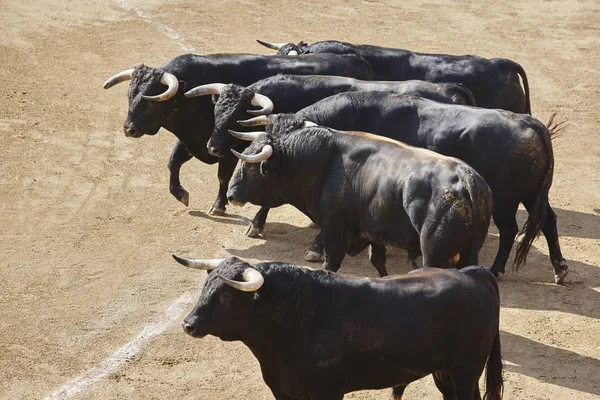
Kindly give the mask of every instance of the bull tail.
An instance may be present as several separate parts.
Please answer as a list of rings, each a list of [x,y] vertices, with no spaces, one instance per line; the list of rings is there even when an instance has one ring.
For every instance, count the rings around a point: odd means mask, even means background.
[[[499,328],[497,330],[492,348],[486,364],[486,389],[484,397],[484,400],[501,400],[503,395],[503,367],[501,353],[501,345],[500,341]]]
[[[552,141],[557,138],[563,135],[565,130],[567,121],[566,120],[560,121],[556,121],[556,117],[557,113],[555,111],[550,117],[546,126],[548,130],[550,137]]]
[[[459,90],[464,96],[466,100],[466,105],[473,106],[477,106],[475,98],[472,93],[467,87],[460,83],[455,83],[457,86]]]
[[[527,76],[524,70],[521,65],[511,60],[504,59],[506,66],[510,69],[516,72],[520,77],[522,81],[525,94],[526,103],[525,106],[525,112],[531,116],[531,112],[530,95],[529,86]]]
[[[515,270],[518,270],[520,266],[526,263],[527,255],[534,240],[539,234],[546,218],[549,190],[551,186],[553,177],[554,162],[551,138],[561,132],[564,126],[559,123],[554,123],[554,114],[549,121],[549,125],[552,131],[540,124],[538,130],[546,151],[548,161],[542,182],[538,185],[536,197],[533,206],[529,211],[529,216],[519,235],[524,235],[517,247],[515,259]]]
[[[489,224],[489,211],[485,209],[492,206],[487,201],[483,202],[481,198],[484,194],[479,184],[481,182],[486,183],[482,178],[477,179],[472,169],[469,168],[466,188],[469,194],[473,216],[473,235],[471,253],[468,265],[474,265],[478,264],[478,257],[479,251],[483,245],[487,232]],[[486,184],[485,187],[488,192],[486,194],[488,198],[491,198],[491,192]],[[482,218],[486,218],[487,222],[486,224],[482,224]]]

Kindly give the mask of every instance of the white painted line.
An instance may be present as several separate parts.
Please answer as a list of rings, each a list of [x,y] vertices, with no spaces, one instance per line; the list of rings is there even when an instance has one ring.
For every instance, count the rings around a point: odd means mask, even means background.
[[[181,315],[185,310],[194,300],[194,293],[188,291],[174,301],[160,318],[150,324],[145,328],[132,340],[120,348],[107,358],[97,367],[92,368],[85,373],[64,385],[56,391],[44,397],[42,400],[66,399],[76,395],[89,386],[95,383],[117,369],[135,355],[141,351],[143,345],[150,341],[152,338],[162,333],[180,319]]]
[[[195,52],[196,50],[194,47],[186,45],[185,40],[182,36],[171,27],[155,20],[153,16],[149,13],[128,2],[127,0],[115,0],[114,2],[120,7],[128,11],[133,11],[142,19],[154,26],[162,33],[179,44],[182,49],[187,52]]]

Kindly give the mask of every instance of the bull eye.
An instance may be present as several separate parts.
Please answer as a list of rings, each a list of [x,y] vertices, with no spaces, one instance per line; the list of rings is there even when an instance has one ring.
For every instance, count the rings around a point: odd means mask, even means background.
[[[218,297],[219,303],[222,304],[226,304],[230,302],[231,298],[231,293],[230,293],[227,291],[223,291]]]

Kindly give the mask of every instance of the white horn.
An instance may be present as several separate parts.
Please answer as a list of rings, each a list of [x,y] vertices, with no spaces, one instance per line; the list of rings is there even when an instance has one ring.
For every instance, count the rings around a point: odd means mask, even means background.
[[[226,259],[213,259],[205,260],[187,259],[179,257],[175,255],[172,255],[175,260],[179,263],[189,268],[203,270],[207,270],[209,271],[214,269],[222,262]]]
[[[221,275],[217,275],[217,277],[224,281],[228,285],[238,290],[246,292],[250,292],[257,291],[264,283],[264,278],[261,273],[257,270],[253,268],[246,268],[243,273],[243,281],[237,281],[226,278]]]
[[[260,134],[267,133],[265,132],[259,132],[261,131],[255,132],[240,132],[232,130],[228,130],[230,134],[236,138],[247,141],[252,141],[256,139]]]
[[[304,128],[319,126],[317,124],[311,121],[304,121]]]
[[[272,124],[272,123],[271,119],[267,116],[265,115],[261,115],[256,117],[245,120],[238,120],[237,123],[242,126],[247,127],[263,126]]]
[[[238,152],[231,148],[232,153],[241,160],[251,163],[259,163],[268,159],[272,154],[273,150],[271,145],[265,145],[259,154],[251,155],[245,155]]]
[[[179,83],[178,79],[174,75],[167,72],[164,72],[161,78],[160,82],[163,84],[168,86],[167,90],[161,94],[153,96],[142,95],[143,98],[150,101],[156,101],[160,102],[168,100],[174,96],[177,92],[179,87]]]
[[[260,40],[257,39],[257,42],[262,45],[270,49],[278,50],[280,49],[288,43],[271,43]]]
[[[207,84],[195,87],[183,94],[187,97],[195,97],[207,95],[213,95],[217,94],[220,95],[225,89],[227,85],[222,83],[214,83],[210,84]]]
[[[251,101],[251,105],[263,107],[259,110],[247,110],[248,113],[252,115],[268,115],[273,111],[274,105],[273,103],[268,97],[258,93],[255,93]]]
[[[108,89],[117,84],[128,80],[131,80],[134,72],[134,68],[126,70],[125,70],[113,76],[104,82],[103,87],[104,89]]]

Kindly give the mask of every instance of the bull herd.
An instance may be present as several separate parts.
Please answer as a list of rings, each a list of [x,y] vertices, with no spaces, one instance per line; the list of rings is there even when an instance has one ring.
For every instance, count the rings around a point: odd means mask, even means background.
[[[246,233],[250,237],[263,237],[269,208],[291,203],[321,229],[305,255],[306,261],[323,261],[324,270],[312,270],[281,262],[250,264],[237,258],[214,260],[175,259],[185,266],[209,271],[200,300],[182,324],[186,333],[199,338],[210,334],[227,341],[242,341],[258,359],[264,380],[276,399],[343,399],[345,392],[393,387],[392,398],[400,399],[408,383],[431,374],[444,399],[482,399],[478,381],[485,369],[484,399],[501,399],[503,386],[499,330],[499,298],[497,280],[503,273],[518,232],[516,213],[521,202],[528,212],[514,261],[516,268],[524,264],[533,241],[542,231],[547,241],[556,284],[561,284],[569,271],[559,245],[556,216],[547,200],[555,166],[551,139],[563,129],[552,117],[546,125],[532,117],[527,76],[520,65],[508,59],[417,53],[405,50],[333,41],[276,44],[258,41],[278,54],[269,56],[244,54],[180,55],[157,69],[142,65],[121,72],[104,82],[105,89],[129,80],[129,110],[123,128],[126,136],[155,135],[162,126],[179,138],[169,161],[171,194],[187,206],[190,198],[179,179],[180,166],[194,157],[208,164],[218,163],[219,192],[209,214],[222,215],[228,203],[241,205],[249,202],[261,206]],[[366,250],[381,279],[336,274],[346,256]],[[386,277],[386,244],[406,249],[414,270],[404,276]],[[499,231],[499,247],[491,269],[478,266],[478,253],[486,238],[491,216]],[[416,259],[421,255],[424,269],[417,269]]]

